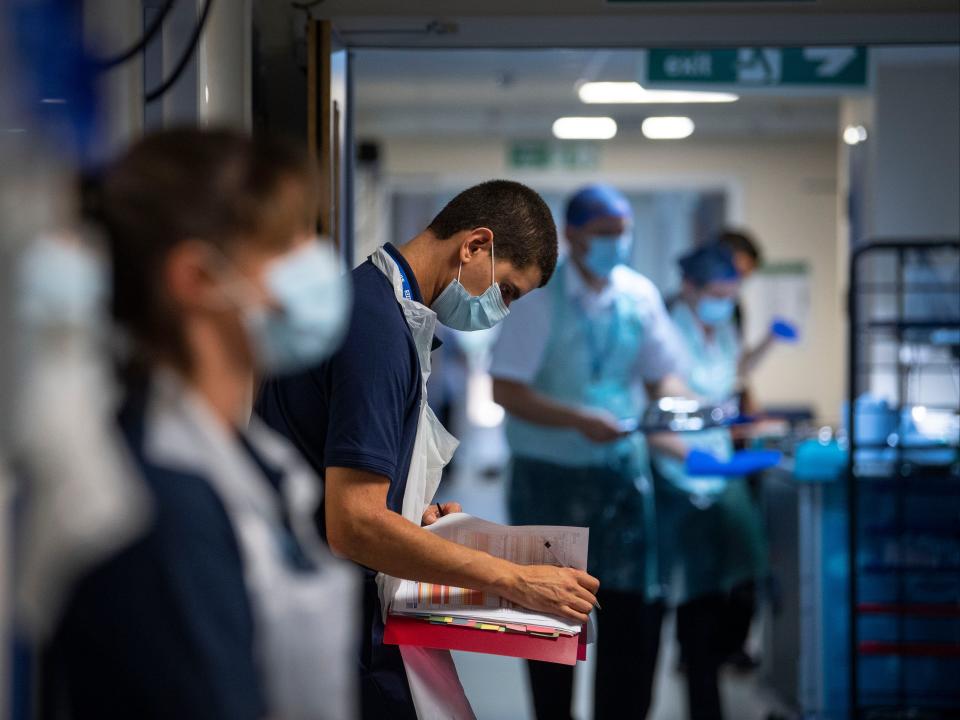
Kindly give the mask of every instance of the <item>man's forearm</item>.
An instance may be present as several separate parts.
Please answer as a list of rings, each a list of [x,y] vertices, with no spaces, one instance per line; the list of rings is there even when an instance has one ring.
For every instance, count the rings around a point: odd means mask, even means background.
[[[495,378],[493,383],[494,391],[494,400],[513,416],[531,423],[547,427],[576,428],[581,419],[579,408],[556,401],[520,382]]]
[[[345,547],[337,548],[350,559],[360,564],[396,577],[486,591],[501,591],[509,584],[514,572],[513,564],[483,552],[471,549],[437,536],[386,508],[357,521],[343,539]]]
[[[766,337],[758,346],[742,354],[738,363],[738,376],[743,378],[750,374],[769,352],[776,342],[776,338],[771,334]]]
[[[682,461],[685,460],[689,452],[689,447],[677,433],[668,432],[651,434],[647,437],[649,445],[654,451]]]
[[[325,511],[328,543],[334,551],[358,563],[396,577],[463,587],[497,594],[525,607],[561,616],[584,623],[594,602],[598,582],[583,571],[549,565],[521,566],[448,541],[427,531],[387,508],[388,478],[376,473],[341,467],[327,467],[325,475]]]
[[[678,374],[670,373],[655,381],[645,383],[648,396],[653,400],[664,397],[681,397],[694,398],[695,394],[690,389],[684,380]]]
[[[648,383],[646,387],[651,403],[662,397],[694,397],[695,395],[678,375],[672,373],[664,376],[654,383]],[[679,460],[684,460],[689,452],[689,447],[679,434],[670,432],[652,434],[648,436],[648,443],[653,450]]]

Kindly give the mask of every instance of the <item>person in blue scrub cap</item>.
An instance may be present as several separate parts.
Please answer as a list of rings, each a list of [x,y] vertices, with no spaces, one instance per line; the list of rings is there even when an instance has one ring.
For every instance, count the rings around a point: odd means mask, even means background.
[[[656,560],[654,508],[646,443],[642,435],[627,430],[642,412],[648,396],[681,395],[686,392],[673,370],[677,342],[659,292],[650,280],[628,267],[633,238],[631,205],[619,191],[607,185],[590,185],[576,192],[567,203],[565,232],[569,250],[548,286],[535,292],[505,320],[493,357],[494,398],[508,411],[507,437],[513,457],[508,509],[514,524],[574,525],[590,527],[589,568],[601,581],[595,693],[595,718],[643,718],[649,710],[662,616]],[[571,718],[573,668],[531,661],[529,671],[537,718]]]
[[[720,664],[738,648],[732,615],[736,607],[734,593],[745,584],[761,578],[766,573],[766,547],[760,516],[742,476],[767,463],[766,455],[746,452],[734,454],[732,437],[728,428],[714,428],[681,436],[690,450],[684,463],[655,451],[654,460],[661,573],[669,588],[671,601],[677,604],[677,633],[687,679],[690,718],[715,720],[723,716],[717,683]],[[741,349],[734,317],[740,279],[728,248],[715,244],[693,251],[679,260],[683,281],[682,291],[671,307],[671,316],[683,342],[683,377],[692,392],[711,403],[723,403],[735,393]]]

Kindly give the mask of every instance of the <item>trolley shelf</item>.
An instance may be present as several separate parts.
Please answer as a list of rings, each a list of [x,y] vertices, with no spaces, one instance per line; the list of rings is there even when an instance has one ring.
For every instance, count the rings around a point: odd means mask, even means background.
[[[960,657],[960,643],[905,643],[873,641],[860,641],[859,646],[860,654],[866,656],[932,657]]]
[[[867,720],[957,720],[956,709],[957,697],[924,697],[922,703],[906,709],[901,705],[896,704],[896,700],[892,700],[884,704],[874,703],[859,706],[860,714]]]
[[[960,539],[960,526],[940,527],[915,524],[906,524],[901,527],[883,524],[864,527],[862,531],[865,535],[881,537],[886,536],[949,538]]]
[[[910,477],[901,478],[886,476],[880,476],[874,472],[869,474],[857,474],[857,478],[860,482],[860,490],[891,492],[896,492],[915,495],[943,495],[952,496],[960,492],[960,480],[950,480],[942,478],[924,478]]]
[[[848,371],[847,562],[849,584],[847,653],[850,720],[936,720],[960,718],[960,591],[960,456],[956,426],[960,405],[960,388],[955,381],[960,370],[960,288],[955,271],[960,265],[960,239],[870,242],[854,249],[850,265]],[[938,415],[938,425],[923,424],[912,409],[921,406]]]
[[[929,565],[897,564],[869,563],[861,566],[860,571],[865,573],[878,574],[957,574],[960,581],[960,565]]]
[[[857,607],[857,613],[865,615],[889,615],[910,616],[932,618],[960,618],[960,603],[932,603],[928,604],[920,603],[901,604],[895,603],[860,603]]]
[[[867,323],[865,327],[869,330],[884,330],[891,331],[914,330],[960,330],[960,322],[945,321],[901,320],[875,320]]]

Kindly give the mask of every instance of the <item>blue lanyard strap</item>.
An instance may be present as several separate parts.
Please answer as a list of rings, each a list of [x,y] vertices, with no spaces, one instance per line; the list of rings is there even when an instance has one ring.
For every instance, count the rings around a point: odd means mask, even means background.
[[[610,324],[607,331],[605,340],[602,344],[597,331],[598,322],[591,322],[583,306],[578,302],[577,304],[585,336],[590,361],[591,379],[595,382],[600,380],[606,360],[614,354],[619,338],[619,317],[615,301],[612,306],[611,311]]]
[[[395,263],[401,276],[402,290],[403,297],[408,300],[413,300],[412,288],[407,276],[401,264],[389,253],[387,253]]]

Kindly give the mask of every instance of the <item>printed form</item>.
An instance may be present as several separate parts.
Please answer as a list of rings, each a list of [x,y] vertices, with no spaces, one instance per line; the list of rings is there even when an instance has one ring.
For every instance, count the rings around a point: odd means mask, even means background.
[[[454,513],[443,517],[425,529],[451,541],[520,564],[562,565],[586,571],[589,534],[588,528],[562,526],[506,526],[476,518],[464,513]],[[389,608],[392,614],[422,617],[439,615],[483,620],[491,623],[541,626],[567,633],[579,633],[582,627],[556,616],[541,614],[520,607],[500,597],[473,590],[415,581],[403,580]]]

